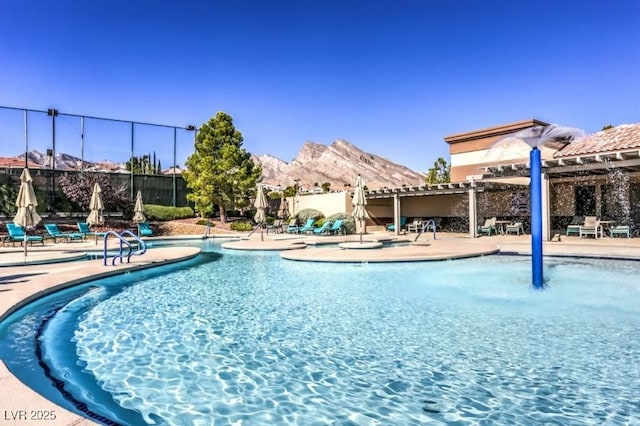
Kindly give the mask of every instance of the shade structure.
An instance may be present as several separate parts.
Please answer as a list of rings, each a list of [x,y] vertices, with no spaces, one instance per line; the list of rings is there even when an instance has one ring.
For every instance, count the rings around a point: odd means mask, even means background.
[[[101,189],[97,181],[94,185],[93,191],[89,206],[90,212],[85,222],[90,225],[100,225],[104,224],[104,218],[103,216],[104,206],[101,195]]]
[[[365,207],[367,203],[364,189],[365,185],[360,175],[359,174],[356,180],[352,203],[354,207],[354,209],[352,213],[352,217],[358,222],[359,226],[360,242],[362,242],[362,237],[364,225],[364,221],[369,217]]]
[[[136,201],[135,201],[133,221],[137,223],[140,223],[148,221],[147,220],[146,216],[144,214],[144,206],[142,198],[142,194],[141,191],[138,191],[136,197]]]
[[[258,183],[256,197],[254,204],[257,210],[254,219],[256,223],[264,224],[266,217],[266,209],[268,208],[268,204],[262,185]]]
[[[25,228],[24,253],[26,262],[27,250],[27,235],[26,228],[35,226],[41,221],[41,217],[37,213],[36,208],[38,204],[29,170],[25,168],[22,172],[20,179],[21,183],[17,199],[16,201],[17,213],[13,220],[15,224]]]
[[[277,215],[281,219],[287,219],[289,216],[288,202],[283,192],[281,197],[280,204]]]

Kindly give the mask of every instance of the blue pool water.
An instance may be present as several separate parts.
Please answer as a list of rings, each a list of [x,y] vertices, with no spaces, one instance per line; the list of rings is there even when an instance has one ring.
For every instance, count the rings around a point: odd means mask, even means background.
[[[605,260],[545,259],[546,290],[532,291],[529,258],[500,256],[441,262],[386,264],[332,264],[283,261],[276,253],[227,251],[205,243],[209,253],[191,262],[94,282],[89,286],[60,293],[12,316],[0,326],[1,355],[12,371],[54,401],[94,415],[94,419],[129,424],[344,424],[349,425],[402,424],[634,424],[640,422],[640,263]],[[33,341],[36,345],[40,361],[34,356]]]

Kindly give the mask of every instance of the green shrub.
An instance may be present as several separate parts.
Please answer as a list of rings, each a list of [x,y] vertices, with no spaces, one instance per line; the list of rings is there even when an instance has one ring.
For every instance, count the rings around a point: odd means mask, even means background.
[[[145,216],[150,220],[157,220],[162,221],[179,219],[190,218],[194,216],[194,210],[190,207],[177,207],[157,205],[149,204],[145,204]]]
[[[16,207],[15,203],[17,198],[18,192],[12,185],[8,184],[0,184],[0,212],[6,215],[13,215],[16,211]]]
[[[296,214],[298,221],[298,223],[304,224],[309,219],[314,219],[314,221],[323,218],[323,213],[318,210],[308,208],[310,209],[304,209],[300,211]]]
[[[345,213],[336,213],[326,218],[326,220],[334,222],[339,219],[342,219],[342,226],[347,234],[351,234],[355,232],[355,221],[352,216]]]
[[[253,227],[251,223],[244,221],[236,221],[231,223],[230,228],[231,230],[238,231],[250,231]]]

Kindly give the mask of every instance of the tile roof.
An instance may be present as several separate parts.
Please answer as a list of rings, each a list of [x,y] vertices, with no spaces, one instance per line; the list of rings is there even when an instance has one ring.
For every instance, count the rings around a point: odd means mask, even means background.
[[[25,164],[24,158],[14,157],[0,157],[0,168],[24,168]],[[30,169],[40,169],[43,167],[38,164],[31,161],[27,162]]]
[[[559,158],[595,154],[612,153],[640,148],[640,123],[619,125],[613,128],[594,133],[571,143],[555,153],[554,157]]]

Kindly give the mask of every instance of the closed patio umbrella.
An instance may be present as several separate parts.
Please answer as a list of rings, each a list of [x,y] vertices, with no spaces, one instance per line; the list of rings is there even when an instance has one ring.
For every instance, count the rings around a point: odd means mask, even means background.
[[[89,225],[100,225],[104,224],[104,219],[103,214],[104,206],[101,195],[101,189],[97,181],[94,185],[93,191],[89,206],[90,212],[85,222]]]
[[[279,218],[281,219],[285,219],[289,217],[289,214],[288,203],[283,191],[281,198],[280,205],[277,213]]]
[[[365,207],[367,203],[364,191],[364,187],[365,185],[360,175],[359,174],[356,180],[352,203],[354,207],[352,214],[355,220],[357,220],[359,224],[360,242],[362,244],[362,237],[364,225],[364,220],[369,217]]]
[[[141,191],[138,191],[137,194],[134,208],[134,212],[133,221],[137,223],[140,223],[148,221],[147,220],[146,216],[144,214],[144,206],[142,198],[142,194]]]
[[[35,226],[41,221],[41,217],[37,213],[36,208],[38,204],[36,196],[33,188],[32,181],[29,170],[24,168],[20,178],[21,183],[17,199],[16,201],[17,213],[13,220],[16,225],[22,226],[25,230],[24,249],[25,260],[26,262],[27,250],[27,235],[26,228]]]
[[[258,183],[257,190],[256,199],[253,206],[257,209],[256,213],[254,217],[255,222],[258,223],[261,228],[261,239],[263,239],[262,231],[264,223],[266,219],[266,209],[268,208],[268,204],[262,185]]]

